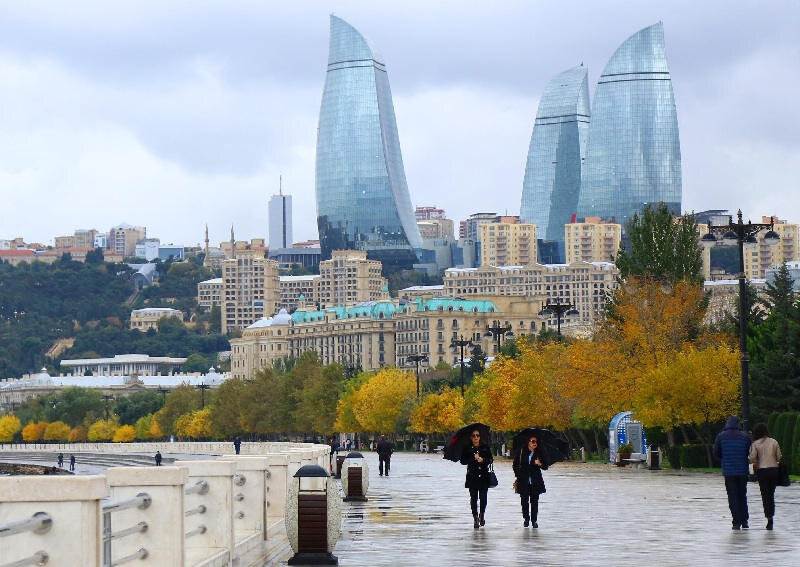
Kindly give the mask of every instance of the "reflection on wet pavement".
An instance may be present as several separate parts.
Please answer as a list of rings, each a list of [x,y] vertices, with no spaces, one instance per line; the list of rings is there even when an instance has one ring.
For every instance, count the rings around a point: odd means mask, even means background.
[[[540,498],[539,529],[523,528],[518,496],[512,490],[513,477],[509,461],[498,461],[495,468],[501,486],[490,490],[485,527],[474,531],[464,479],[465,468],[435,455],[396,453],[392,460],[392,474],[388,477],[377,476],[377,455],[364,452],[371,470],[368,503],[344,503],[341,538],[334,552],[342,566],[409,565],[439,566],[446,565],[488,566],[525,565],[740,565],[762,562],[774,565],[800,565],[800,485],[776,490],[776,531],[766,532],[757,484],[750,484],[748,492],[752,529],[732,532],[723,480],[716,474],[686,474],[568,464],[557,465],[544,473],[548,491]]]

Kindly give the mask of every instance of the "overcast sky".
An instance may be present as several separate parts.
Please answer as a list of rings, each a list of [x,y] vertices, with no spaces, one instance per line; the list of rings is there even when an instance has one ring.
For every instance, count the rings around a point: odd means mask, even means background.
[[[773,213],[800,223],[800,116],[800,3],[795,1],[583,2],[275,2],[84,2],[3,2],[0,16],[0,238],[20,237],[45,244],[80,227],[104,230],[122,222],[148,226],[148,235],[186,246],[201,242],[207,222],[213,244],[226,239],[233,223],[238,240],[266,236],[266,203],[282,173],[285,191],[293,195],[295,240],[316,238],[314,186],[315,135],[327,61],[329,14],[334,13],[358,28],[383,54],[389,74],[408,184],[414,205],[439,205],[456,221],[475,211],[518,212],[528,144],[540,94],[552,75],[582,62],[588,64],[592,97],[598,75],[619,44],[641,28],[663,20],[681,135],[684,210],[741,207],[748,217]]]

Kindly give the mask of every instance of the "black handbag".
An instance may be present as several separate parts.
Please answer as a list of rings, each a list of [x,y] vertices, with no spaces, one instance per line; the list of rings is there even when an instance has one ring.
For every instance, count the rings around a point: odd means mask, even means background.
[[[498,486],[498,480],[493,468],[493,464],[489,464],[488,487],[493,488]]]
[[[789,477],[789,471],[788,467],[786,463],[780,462],[778,466],[779,477],[778,480],[778,486],[787,487],[791,485],[791,481]]]

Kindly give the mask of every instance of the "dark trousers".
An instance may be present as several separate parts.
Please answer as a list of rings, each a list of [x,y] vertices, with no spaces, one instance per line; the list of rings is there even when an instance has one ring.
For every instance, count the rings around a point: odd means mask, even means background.
[[[734,526],[740,526],[748,522],[749,516],[747,502],[747,481],[748,479],[746,475],[740,476],[725,476],[725,483],[730,511],[732,516],[732,522]]]
[[[382,475],[386,474],[388,477],[390,466],[390,455],[379,455],[379,474]]]
[[[521,505],[523,518],[527,520],[530,520],[535,523],[537,522],[538,512],[539,494],[531,491],[527,494],[520,494]]]
[[[765,517],[770,518],[774,517],[775,507],[774,496],[776,487],[779,480],[779,469],[776,467],[757,469],[757,477],[761,494],[764,512]]]
[[[480,501],[480,516],[483,516],[485,512],[487,503],[488,487],[482,488],[469,488],[471,510],[473,515],[478,515],[478,498]]]

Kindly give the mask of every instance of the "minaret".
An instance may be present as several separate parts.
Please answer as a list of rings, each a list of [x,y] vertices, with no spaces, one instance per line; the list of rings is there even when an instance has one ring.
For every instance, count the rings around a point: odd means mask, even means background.
[[[205,267],[211,267],[211,263],[209,251],[209,236],[207,223],[206,222],[205,231],[205,253],[203,265]]]
[[[231,235],[230,239],[231,251],[231,258],[233,259],[237,258],[236,257],[235,238],[233,224],[231,227]]]

